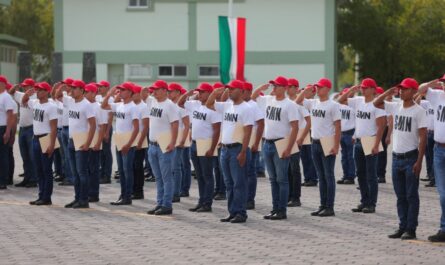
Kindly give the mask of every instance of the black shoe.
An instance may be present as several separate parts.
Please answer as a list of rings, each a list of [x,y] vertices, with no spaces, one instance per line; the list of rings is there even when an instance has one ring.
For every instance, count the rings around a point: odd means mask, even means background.
[[[172,200],[172,203],[175,203],[180,202],[180,196],[174,196]]]
[[[333,208],[327,208],[325,209],[318,214],[319,217],[326,217],[335,216],[335,212],[334,212]]]
[[[222,193],[219,193],[215,195],[213,199],[216,200],[226,200],[226,195]]]
[[[311,213],[311,216],[318,216],[322,211],[326,209],[327,208],[323,206],[319,206],[319,209],[318,210]]]
[[[365,207],[363,204],[359,204],[356,208],[351,209],[352,212],[362,212]]]
[[[34,201],[30,201],[29,204],[32,205],[36,205],[37,202],[41,200],[39,199],[38,199]]]
[[[386,179],[382,178],[379,178],[378,181],[378,183],[386,183]]]
[[[99,202],[100,201],[98,197],[89,197],[88,202],[92,203]]]
[[[54,181],[57,182],[61,182],[65,179],[64,178],[63,176],[59,176],[55,178]]]
[[[255,209],[255,201],[248,201],[246,205],[246,208],[247,210],[251,210]]]
[[[224,218],[220,219],[220,222],[230,222],[233,218],[234,220],[235,216],[230,215]]]
[[[132,200],[130,199],[123,199],[121,198],[115,202],[111,202],[110,204],[114,206],[126,205],[130,205],[132,204]]]
[[[189,195],[190,197],[189,192],[181,192],[180,195],[180,197],[189,197]]]
[[[282,220],[287,219],[287,216],[285,212],[283,211],[279,211],[277,212],[269,218],[271,219],[269,220]]]
[[[290,207],[300,207],[301,205],[300,199],[298,198],[299,199],[295,199],[288,202],[287,206]]]
[[[161,208],[156,211],[155,211],[154,215],[171,215],[173,211],[172,208],[161,207]]]
[[[74,184],[72,182],[65,180],[63,182],[59,183],[59,186],[74,186]]]
[[[419,180],[427,182],[425,181],[431,181],[431,178],[430,180],[429,176],[424,177],[426,178],[422,178]]]
[[[37,187],[37,183],[33,181],[32,182],[28,182],[25,187],[28,188],[32,188]]]
[[[73,205],[77,203],[77,201],[73,200],[75,201],[73,201],[69,203],[64,206],[66,208],[73,208]]]
[[[155,182],[156,181],[154,176],[150,176],[150,177],[144,180],[147,182]]]
[[[353,180],[349,179],[342,179],[338,181],[337,180],[337,184],[351,185],[355,184],[355,181],[352,179]]]
[[[230,220],[230,223],[244,223],[246,222],[247,218],[240,215],[236,215],[235,217]]]
[[[191,173],[192,176],[196,177],[196,171],[194,170],[192,170]]]
[[[205,205],[201,207],[196,210],[196,212],[212,212],[212,207],[207,205]]]
[[[433,235],[428,237],[428,240],[431,242],[445,242],[445,232],[440,230],[436,233],[438,234]]]
[[[362,211],[364,213],[375,213],[375,207],[373,206],[366,206],[368,207],[364,207]]]
[[[41,200],[37,200],[39,201],[36,201],[34,205],[38,206],[47,205],[52,205],[52,204],[51,200],[47,201]]]
[[[8,188],[7,187],[6,185],[0,185],[0,190],[4,190]]]
[[[416,235],[415,231],[405,231],[401,237],[401,240],[412,240],[416,239]]]
[[[258,172],[257,174],[257,178],[265,178],[266,177],[265,172]]]
[[[425,187],[436,187],[436,184],[435,183],[431,181],[431,182],[425,185]]]
[[[147,211],[147,214],[152,215],[154,215],[156,211],[160,209],[161,207],[162,206],[157,206],[151,210]]]
[[[18,176],[20,177],[24,177],[25,175],[24,171],[23,173],[19,174]]]
[[[16,187],[26,187],[26,186],[28,182],[24,180],[23,181],[19,183],[14,185]]]
[[[308,187],[312,187],[317,186],[317,182],[315,181],[307,181],[309,182],[305,182],[303,186]]]
[[[400,229],[396,230],[393,234],[388,235],[388,238],[395,239],[401,238],[404,233],[404,230],[401,230]]]
[[[190,212],[196,212],[200,207],[201,209],[202,205],[198,204],[194,207],[189,209]]]
[[[272,219],[270,218],[278,212],[275,210],[273,210],[270,212],[271,213],[262,217],[267,220]]]
[[[105,178],[101,178],[99,182],[101,184],[111,184],[111,179]]]
[[[142,193],[136,193],[132,195],[132,200],[140,200],[144,199],[144,194]]]
[[[89,208],[89,203],[87,202],[77,202],[71,207],[74,209],[76,209]]]

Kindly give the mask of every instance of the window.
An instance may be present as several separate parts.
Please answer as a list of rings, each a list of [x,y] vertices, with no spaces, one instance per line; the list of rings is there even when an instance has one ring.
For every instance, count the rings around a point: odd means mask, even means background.
[[[161,77],[186,77],[187,75],[187,66],[185,65],[160,65],[158,69],[158,75]]]
[[[150,8],[153,0],[129,0],[129,2],[128,7],[131,8]]]
[[[219,76],[219,67],[214,65],[201,65],[203,66],[199,66],[199,77],[202,78],[218,78]]]
[[[0,46],[0,61],[3,62],[12,63],[16,63],[16,60],[17,52],[16,48],[3,46]]]
[[[126,66],[127,70],[127,75],[129,79],[150,79],[152,76],[152,66],[148,64],[130,64]]]

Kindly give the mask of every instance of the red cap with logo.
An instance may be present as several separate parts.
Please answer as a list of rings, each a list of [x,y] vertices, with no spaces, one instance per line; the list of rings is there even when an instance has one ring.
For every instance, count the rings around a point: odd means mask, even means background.
[[[97,93],[97,87],[95,83],[88,83],[90,84],[85,85],[84,89],[85,91],[86,92],[90,92]]]
[[[35,81],[33,79],[29,78],[26,79],[19,85],[23,87],[28,86],[33,86],[35,85]]]
[[[162,89],[167,89],[168,91],[168,86],[167,82],[166,82],[163,80],[157,80],[156,82],[152,84],[153,85],[149,87],[153,89],[153,90]]]
[[[109,88],[110,87],[110,83],[107,81],[103,80],[101,81],[97,83],[96,82],[96,86],[100,86]]]
[[[125,82],[117,86],[118,89],[127,90],[132,91],[133,93],[134,85],[134,84],[130,82]]]
[[[377,95],[378,94],[379,95],[384,93],[384,89],[381,87],[377,87],[375,91]]]
[[[198,91],[203,92],[207,92],[211,93],[214,89],[211,84],[203,82],[202,84],[201,82],[195,90]]]
[[[213,86],[213,89],[216,89],[221,88],[226,86],[224,84],[220,82],[216,82]]]
[[[397,87],[401,89],[411,89],[418,90],[419,85],[417,81],[415,79],[411,78],[405,78]]]
[[[85,87],[85,82],[81,80],[75,80],[69,85],[74,88],[78,87],[76,88],[80,88],[84,89]]]
[[[4,76],[0,75],[0,82],[7,84],[8,82],[7,78]]]
[[[297,79],[293,78],[289,78],[288,81],[288,86],[294,86],[298,88],[299,86],[299,81]]]
[[[326,88],[330,89],[332,88],[332,84],[330,80],[327,78],[321,78],[315,85],[314,83],[314,87],[320,88],[323,87],[328,87]]]
[[[180,92],[183,88],[180,84],[176,83],[170,83],[168,86],[168,91],[178,91]]]
[[[64,84],[71,85],[73,83],[74,79],[70,78],[67,78],[61,82]]]
[[[288,79],[282,76],[279,76],[274,79],[275,80],[270,80],[269,83],[276,86],[288,86]]]
[[[228,83],[225,87],[227,88],[236,89],[244,89],[244,82],[239,80],[232,80],[232,81]]]
[[[47,82],[39,82],[41,83],[36,83],[34,87],[37,90],[44,90],[48,92],[50,92],[52,88],[51,87]]]
[[[370,78],[367,78],[363,79],[360,86],[362,87],[360,88],[376,88],[377,86],[377,84],[374,79]]]
[[[244,90],[251,91],[253,90],[253,86],[252,83],[248,82],[244,82]]]

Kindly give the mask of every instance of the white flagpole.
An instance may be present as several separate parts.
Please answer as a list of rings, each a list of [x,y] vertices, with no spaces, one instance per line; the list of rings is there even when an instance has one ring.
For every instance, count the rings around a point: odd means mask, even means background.
[[[228,17],[231,18],[233,17],[233,0],[228,0]]]

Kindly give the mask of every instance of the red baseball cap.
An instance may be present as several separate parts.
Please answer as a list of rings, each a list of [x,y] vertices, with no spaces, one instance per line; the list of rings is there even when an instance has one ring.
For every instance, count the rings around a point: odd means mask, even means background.
[[[259,93],[260,96],[264,96],[264,93],[262,92]]]
[[[149,87],[153,89],[154,90],[161,89],[161,88],[163,89],[167,89],[168,91],[168,86],[167,82],[166,82],[163,80],[158,80],[151,86]]]
[[[8,83],[8,82],[7,78],[1,75],[0,76],[0,82],[2,82],[6,84]]]
[[[61,82],[64,84],[71,85],[73,83],[74,79],[70,78],[67,78]]]
[[[136,85],[138,84],[133,84],[133,93],[138,94],[136,93],[141,93],[142,89],[142,86]]]
[[[198,87],[194,90],[198,91],[207,92],[211,93],[214,89],[214,87],[208,83],[203,82],[205,83],[200,83]]]
[[[253,90],[253,86],[252,83],[248,82],[244,82],[244,90],[251,91]]]
[[[274,79],[275,80],[270,80],[269,83],[276,86],[288,86],[288,81],[285,77],[281,76],[279,76]]]
[[[383,88],[381,87],[377,87],[375,91],[377,95],[378,94],[379,95],[384,93],[385,92]]]
[[[8,83],[6,85],[6,89],[8,90],[12,88],[14,86],[12,84]]]
[[[216,82],[213,86],[213,89],[216,89],[221,88],[226,86],[224,84],[220,82]]]
[[[439,77],[439,81],[444,82],[445,82],[445,73],[440,79]]]
[[[298,88],[299,86],[299,81],[297,79],[293,78],[289,78],[288,81],[288,86],[294,86]]]
[[[396,86],[400,88],[401,89],[411,89],[418,90],[419,85],[417,81],[415,79],[411,78],[406,78],[398,85]]]
[[[33,86],[35,85],[35,81],[33,79],[29,78],[26,79],[19,85],[23,87],[28,86]]]
[[[183,88],[181,88],[180,93],[182,95],[187,93],[187,90]]]
[[[39,82],[41,83],[36,83],[34,87],[37,90],[44,90],[48,92],[50,92],[52,88],[51,87],[47,82]]]
[[[244,82],[240,80],[233,80],[227,84],[226,85],[225,87],[227,88],[238,89],[244,89]]]
[[[125,82],[117,86],[118,89],[127,90],[132,91],[133,93],[134,89],[134,84],[130,82]]]
[[[340,93],[340,95],[342,95],[348,93],[350,89],[351,88],[347,87],[343,89]]]
[[[181,92],[181,91],[183,88],[180,84],[176,83],[170,83],[168,86],[168,91],[176,91],[174,90]]]
[[[97,87],[95,83],[88,83],[90,84],[85,85],[84,89],[85,91],[86,92],[90,92],[97,93]]]
[[[362,80],[360,87],[363,88],[377,88],[377,84],[374,79],[370,78],[366,78]]]
[[[110,87],[110,83],[107,81],[103,80],[101,81],[97,83],[96,82],[96,86],[101,86],[110,88],[108,87]]]
[[[329,89],[333,88],[332,87],[332,84],[330,80],[327,78],[321,78],[315,85],[314,83],[314,87],[319,87],[317,88],[326,87]]]
[[[74,88],[75,87],[76,87],[84,89],[85,87],[85,82],[81,80],[75,80],[70,84],[69,85]]]

